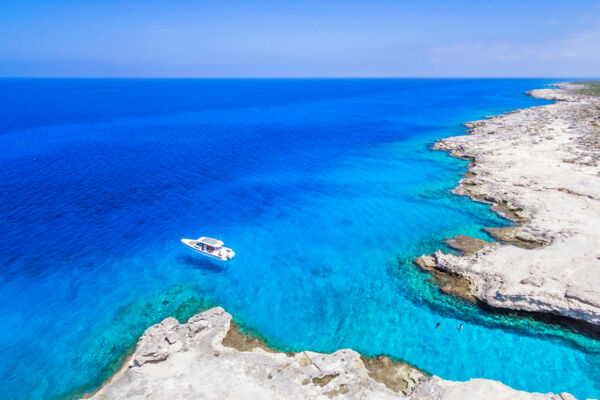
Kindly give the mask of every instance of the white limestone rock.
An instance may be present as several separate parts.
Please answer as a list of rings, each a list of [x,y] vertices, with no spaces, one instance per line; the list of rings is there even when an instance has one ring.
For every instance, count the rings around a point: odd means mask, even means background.
[[[475,296],[495,307],[550,313],[580,319],[596,325],[600,324],[600,155],[600,98],[585,96],[573,92],[579,85],[561,84],[559,89],[545,89],[530,91],[532,96],[561,101],[549,105],[518,110],[509,114],[467,124],[471,128],[470,135],[442,139],[435,147],[475,160],[469,175],[455,192],[494,202],[504,201],[520,209],[521,226],[511,232],[516,238],[534,243],[540,241],[548,244],[535,249],[527,249],[510,245],[493,248],[463,257],[439,254],[435,257],[443,270],[459,273],[469,278],[475,287]]]
[[[398,399],[447,400],[454,399],[467,400],[472,399],[571,400],[570,395],[534,394],[517,391],[497,382],[479,379],[464,382],[449,382],[436,377],[429,377],[407,364],[393,363],[388,359],[364,359],[355,351],[348,349],[339,350],[332,354],[323,354],[306,351],[293,354],[274,352],[263,345],[250,349],[240,350],[234,347],[246,347],[249,339],[239,333],[232,335],[231,315],[218,306],[193,317],[184,325],[171,318],[149,328],[139,340],[135,352],[127,363],[90,398],[97,400],[180,399],[241,399],[246,400],[291,399],[368,399],[387,400]]]
[[[576,400],[573,396],[567,393],[555,394],[551,394],[530,393],[522,391],[517,391],[499,382],[482,379],[472,379],[466,382],[461,382],[447,381],[437,377],[432,377],[431,379],[423,383],[413,395],[414,399],[425,400],[533,400]]]

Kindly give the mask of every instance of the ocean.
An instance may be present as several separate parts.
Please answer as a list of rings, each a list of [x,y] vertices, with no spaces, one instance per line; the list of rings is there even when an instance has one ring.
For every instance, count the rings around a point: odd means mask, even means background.
[[[513,79],[0,79],[0,321],[0,379],[5,399],[73,398],[98,387],[121,363],[146,328],[171,315],[183,321],[201,310],[222,305],[247,332],[262,337],[270,346],[286,351],[309,350],[327,352],[349,347],[367,356],[386,355],[447,379],[489,378],[526,391],[567,391],[581,398],[600,395],[600,342],[565,328],[513,314],[493,314],[439,292],[426,275],[411,264],[414,257],[437,250],[450,251],[442,241],[460,233],[490,240],[481,228],[510,225],[487,206],[450,193],[466,170],[466,162],[428,148],[436,139],[464,133],[463,122],[547,102],[525,96],[524,91],[544,86],[549,80]],[[236,251],[236,259],[227,263],[214,262],[192,252],[179,239],[214,236]]]

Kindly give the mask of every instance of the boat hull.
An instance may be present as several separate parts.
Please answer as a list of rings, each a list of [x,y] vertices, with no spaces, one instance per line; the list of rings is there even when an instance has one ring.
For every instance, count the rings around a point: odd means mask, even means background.
[[[196,245],[197,240],[189,239],[181,239],[181,242],[196,252],[205,256],[209,258],[221,261],[226,261],[230,260],[235,256],[235,252],[231,249],[224,247],[211,253],[203,250]]]

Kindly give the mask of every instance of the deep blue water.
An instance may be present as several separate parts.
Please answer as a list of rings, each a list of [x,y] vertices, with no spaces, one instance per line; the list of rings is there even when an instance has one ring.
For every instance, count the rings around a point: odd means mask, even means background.
[[[526,391],[568,391],[581,398],[600,395],[600,346],[596,340],[524,318],[491,315],[439,293],[410,262],[416,256],[443,248],[443,239],[460,233],[485,238],[482,227],[507,225],[486,206],[451,194],[467,163],[427,149],[436,139],[463,133],[462,122],[511,109],[544,104],[522,93],[549,82],[538,80],[14,80],[0,80],[0,321],[0,379],[4,396],[11,399],[42,399],[77,395],[97,387],[116,367],[146,328],[170,315],[184,320],[201,309],[222,304],[243,326],[279,349],[329,351],[349,347],[369,356],[387,354],[447,379],[492,378]],[[178,239],[205,235],[221,238],[238,253],[230,264],[216,264],[190,252]]]

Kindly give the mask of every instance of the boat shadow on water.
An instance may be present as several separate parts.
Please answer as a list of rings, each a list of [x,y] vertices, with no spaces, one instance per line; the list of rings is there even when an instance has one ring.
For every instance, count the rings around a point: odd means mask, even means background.
[[[187,255],[181,255],[176,258],[178,262],[192,267],[198,269],[208,272],[215,273],[219,273],[224,270],[223,266],[219,265],[211,260],[204,258],[195,257]]]

